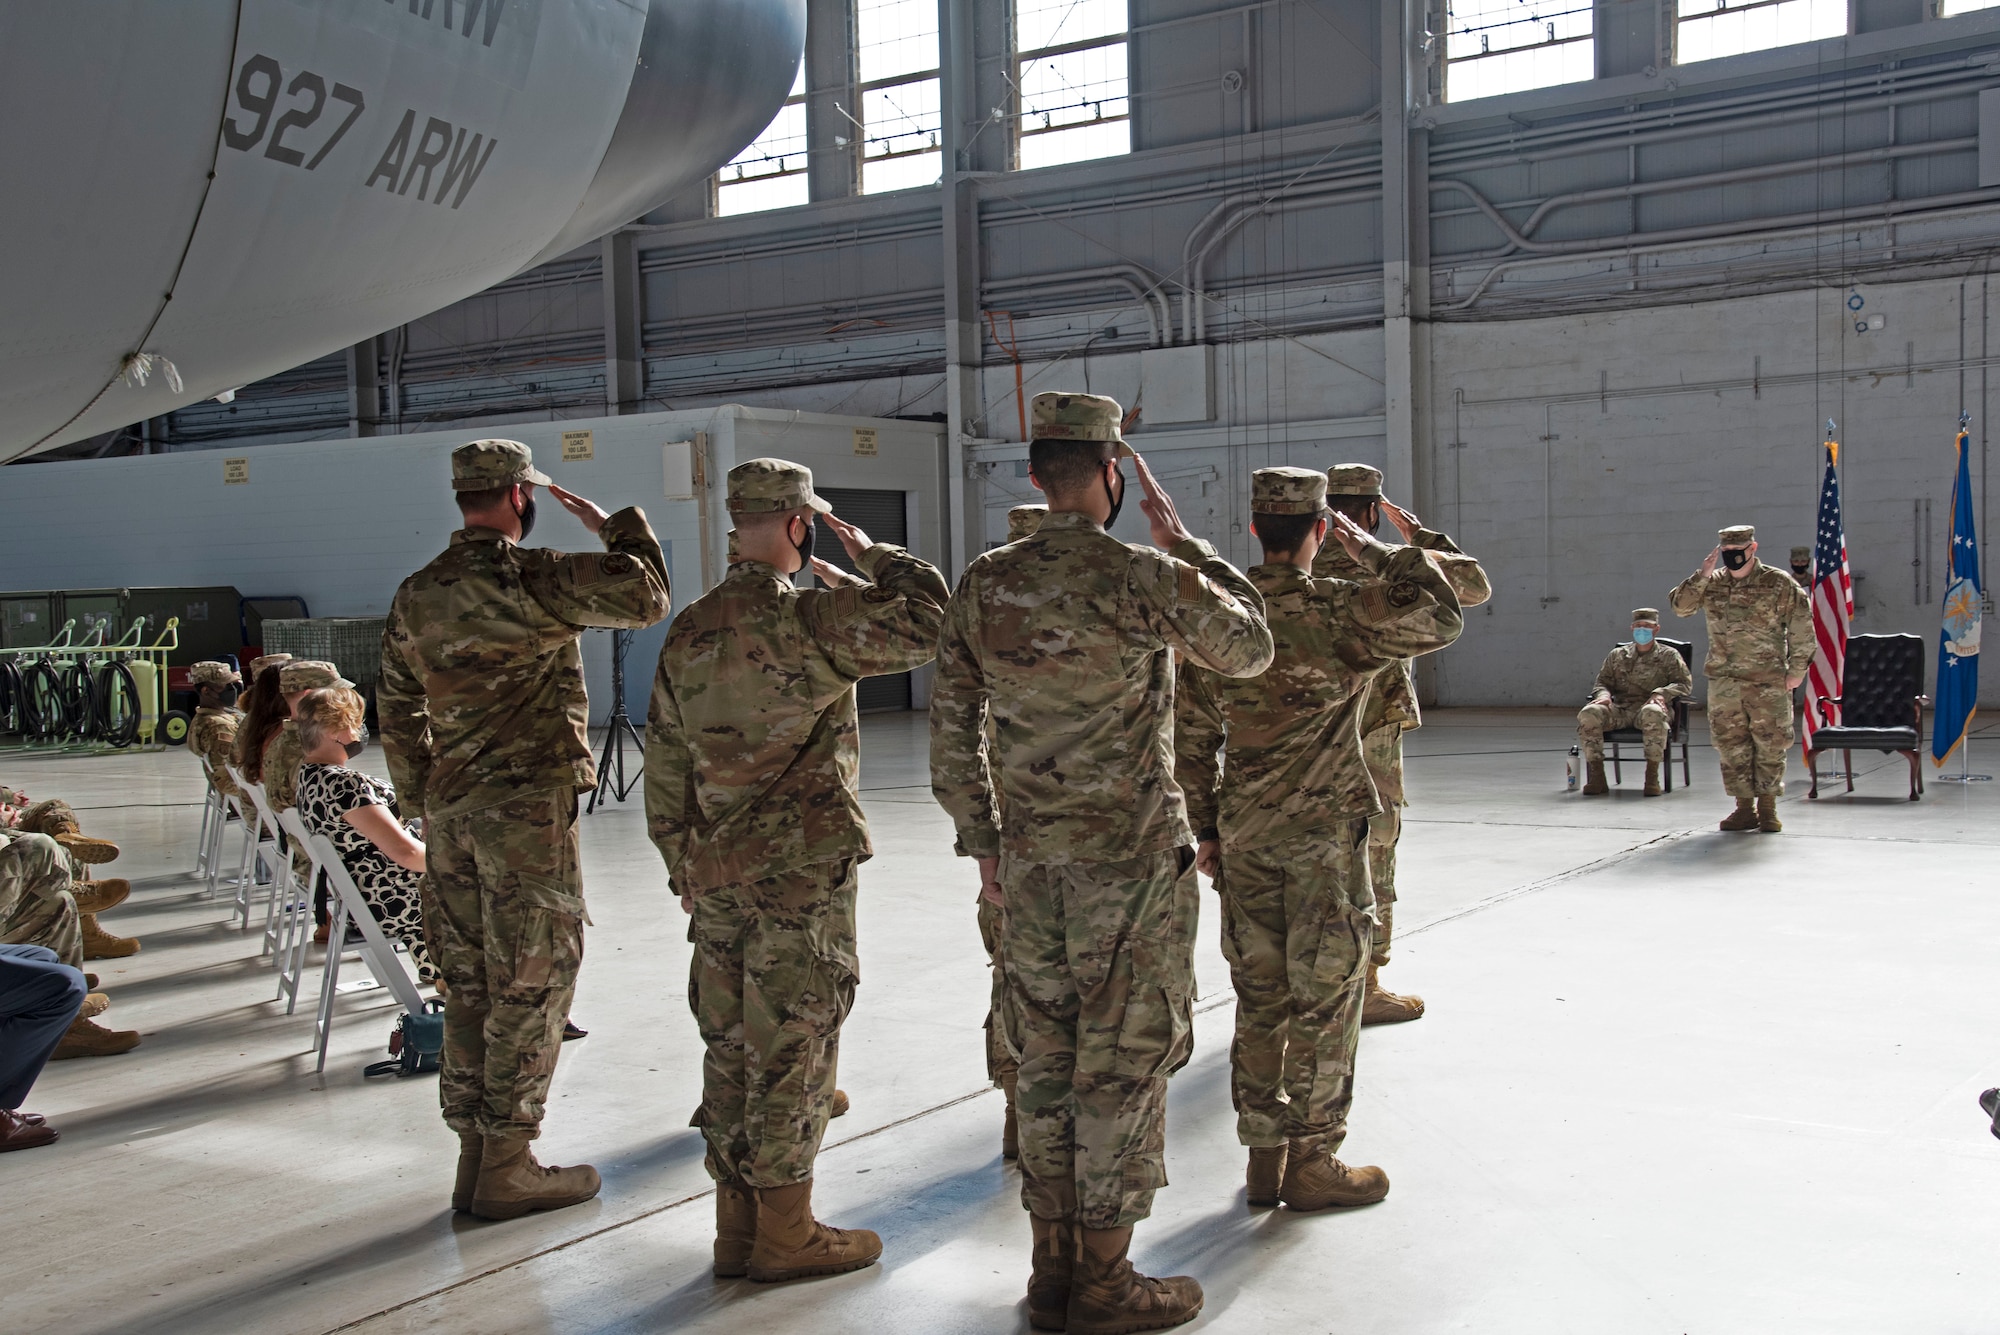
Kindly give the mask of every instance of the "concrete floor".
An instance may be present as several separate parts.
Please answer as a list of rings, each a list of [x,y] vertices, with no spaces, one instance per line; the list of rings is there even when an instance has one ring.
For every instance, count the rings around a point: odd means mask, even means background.
[[[1197,1275],[1209,1296],[1197,1329],[1371,1332],[1861,1332],[1989,1330],[2000,1301],[1992,1203],[2000,1194],[2000,1152],[1973,1100],[2000,1077],[1994,982],[2000,971],[2000,784],[1934,785],[1920,805],[1903,801],[1903,761],[1870,755],[1856,792],[1808,803],[1795,766],[1783,836],[1725,836],[1713,752],[1696,747],[1692,788],[1659,798],[1579,799],[1559,787],[1571,724],[1557,711],[1437,711],[1412,739],[1395,986],[1427,996],[1426,1019],[1366,1034],[1347,1158],[1383,1165],[1396,1185],[1383,1205],[1337,1216],[1247,1211],[1226,1081],[1231,1002],[1211,911],[1203,916],[1196,1057],[1172,1087],[1166,1188],[1134,1251],[1142,1268]],[[453,1216],[446,1205],[456,1143],[437,1120],[431,1079],[362,1081],[396,1014],[382,991],[343,997],[326,1076],[313,1075],[311,985],[297,1015],[284,1016],[256,946],[191,879],[199,781],[186,754],[0,759],[0,781],[79,806],[91,831],[122,840],[136,893],[106,924],[145,940],[140,955],[96,965],[115,1004],[107,1020],[146,1035],[132,1055],[52,1065],[29,1101],[65,1132],[57,1147],[0,1158],[0,1328],[13,1332],[248,1332],[999,1331],[1022,1329],[1029,1232],[998,1150],[999,1096],[984,1088],[979,1029],[988,984],[973,924],[973,879],[926,787],[921,718],[868,719],[863,781],[879,854],[862,872],[862,984],[841,1067],[855,1110],[830,1132],[816,1192],[824,1217],[884,1233],[884,1265],[827,1281],[767,1287],[707,1276],[711,1206],[695,1130],[699,1049],[684,999],[688,945],[635,802],[583,822],[593,929],[575,1015],[592,1036],[565,1049],[541,1150],[552,1162],[594,1161],[606,1182],[595,1203],[499,1225]],[[1997,726],[1975,742],[1974,765],[2000,770]]]

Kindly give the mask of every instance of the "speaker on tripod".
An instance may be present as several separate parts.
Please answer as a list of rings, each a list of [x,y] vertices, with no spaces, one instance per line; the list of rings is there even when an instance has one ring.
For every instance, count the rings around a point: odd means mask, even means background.
[[[643,741],[627,713],[625,697],[625,662],[633,634],[630,630],[612,629],[612,708],[598,765],[599,783],[586,808],[586,814],[592,813],[608,792],[619,802],[624,802],[637,783],[643,768]],[[628,778],[626,756],[626,743],[628,736],[637,755]]]

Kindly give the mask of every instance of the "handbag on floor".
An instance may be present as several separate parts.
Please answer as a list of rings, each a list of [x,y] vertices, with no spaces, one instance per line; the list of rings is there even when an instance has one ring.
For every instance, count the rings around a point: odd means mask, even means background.
[[[391,1074],[402,1076],[435,1073],[439,1070],[444,1031],[444,1000],[434,997],[426,1000],[423,1010],[414,1014],[407,1012],[400,1015],[388,1043],[389,1060],[373,1063],[364,1069],[364,1077]]]

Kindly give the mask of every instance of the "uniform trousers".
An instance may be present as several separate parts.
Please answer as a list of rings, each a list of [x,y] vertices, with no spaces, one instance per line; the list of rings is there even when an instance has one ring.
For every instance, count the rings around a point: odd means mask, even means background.
[[[760,1188],[782,1187],[810,1179],[835,1094],[839,1032],[851,1010],[858,981],[856,926],[857,860],[843,859],[819,863],[758,881],[704,890],[692,896],[690,1003],[705,1046],[702,1104],[694,1119],[707,1141],[707,1168],[713,1178]]]
[[[83,1005],[87,991],[82,971],[61,962],[54,951],[42,946],[23,944],[0,944],[0,1109],[18,1109]]]
[[[1032,864],[1002,856],[999,871],[1006,903],[1000,946],[1008,989],[1003,1015],[1009,1047],[1019,1055],[1017,1111],[1023,1203],[1034,1216],[1047,1219],[1073,1217],[1090,1230],[1124,1227],[1148,1216],[1156,1188],[1165,1185],[1164,1153],[1166,1080],[1191,1056],[1192,952],[1199,901],[1192,849],[1183,846],[1116,862]]]
[[[0,944],[46,946],[68,968],[82,968],[81,920],[72,892],[72,861],[68,853],[50,837],[39,834],[15,834],[0,846],[0,885],[18,886],[13,908],[0,923]]]
[[[1216,884],[1224,914],[1222,943],[1237,996],[1236,1022],[1231,1051],[1232,1094],[1240,1143],[1256,1148],[1292,1144],[1295,1152],[1337,1152],[1346,1134],[1373,931],[1364,819],[1332,822],[1325,830],[1246,850],[1225,850]]]
[[[1718,754],[1725,790],[1731,797],[1746,798],[1782,795],[1787,755],[1793,736],[1792,696],[1783,683],[1763,684],[1711,676],[1708,697],[1708,712],[1712,740]]]
[[[1582,757],[1587,761],[1602,762],[1604,758],[1604,741],[1606,732],[1635,726],[1641,730],[1645,757],[1651,763],[1661,762],[1665,756],[1670,730],[1670,718],[1667,708],[1653,704],[1649,698],[1636,705],[1620,704],[1615,701],[1591,702],[1578,713],[1578,731]]]
[[[977,902],[977,920],[983,946],[988,957],[991,980],[988,1012],[984,1023],[987,1072],[994,1088],[1004,1088],[1007,1081],[1016,1075],[1019,1061],[1007,1044],[1005,1026],[1001,1018],[1005,1003],[1006,985],[1000,938],[1004,916],[1002,908],[989,902],[981,895]]]
[[[426,823],[427,874],[424,882],[423,923],[432,958],[448,984],[439,1096],[445,1121],[452,1129],[496,1138],[532,1139],[538,1136],[583,953],[584,907],[576,826],[577,796],[571,788],[528,794],[497,805]]]
[[[1374,900],[1376,926],[1370,961],[1377,969],[1389,963],[1396,896],[1397,848],[1402,827],[1401,810],[1404,805],[1403,730],[1400,720],[1381,726],[1363,736],[1364,760],[1382,804],[1382,811],[1369,819],[1368,852],[1370,884]]]

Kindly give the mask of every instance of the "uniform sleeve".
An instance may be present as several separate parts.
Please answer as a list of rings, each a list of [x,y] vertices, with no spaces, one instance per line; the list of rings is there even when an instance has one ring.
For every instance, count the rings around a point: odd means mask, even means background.
[[[659,850],[671,877],[685,860],[699,819],[694,796],[691,761],[678,702],[674,693],[663,648],[650,700],[645,743],[645,776],[644,799],[649,836]]]
[[[1692,688],[1691,670],[1685,659],[1676,651],[1665,649],[1672,656],[1669,665],[1671,680],[1657,689],[1658,693],[1668,702],[1690,695]],[[1655,654],[1663,652],[1663,647],[1656,645]]]
[[[1593,694],[1597,691],[1606,692],[1616,699],[1624,676],[1619,670],[1619,651],[1615,649],[1607,654],[1593,683]]]
[[[939,570],[899,547],[878,543],[862,554],[859,565],[873,583],[807,591],[801,598],[800,614],[810,636],[837,671],[850,680],[909,671],[934,659],[950,592]]]
[[[1348,666],[1360,671],[1437,651],[1455,642],[1464,627],[1461,606],[1453,580],[1428,551],[1412,545],[1393,548],[1375,542],[1363,549],[1363,560],[1373,577],[1351,589],[1348,633],[1342,639]]]
[[[408,658],[409,643],[399,598],[393,606],[383,634],[380,674],[376,686],[377,720],[392,781],[402,801],[417,813],[424,810],[424,795],[431,765],[431,727],[426,693]]]
[[[1130,564],[1129,587],[1148,626],[1167,644],[1196,665],[1233,678],[1256,676],[1267,668],[1274,654],[1274,641],[1266,621],[1262,597],[1248,579],[1201,540],[1188,539],[1163,558],[1147,549],[1137,549],[1139,557]]]
[[[1706,578],[1698,570],[1670,591],[1669,602],[1678,617],[1692,616],[1703,609],[1705,602]]]
[[[524,580],[532,596],[555,617],[571,625],[633,630],[653,625],[665,617],[669,609],[669,583],[663,552],[642,511],[630,506],[610,516],[599,534],[607,549],[604,553],[524,552]]]
[[[1794,580],[1781,572],[1786,592],[1784,627],[1787,639],[1787,677],[1803,676],[1816,655],[1817,637],[1812,624],[1810,599]]]
[[[930,764],[933,795],[954,822],[957,838],[955,849],[960,856],[997,857],[1000,852],[1000,833],[993,793],[987,737],[988,694],[976,642],[967,624],[977,597],[967,593],[976,580],[975,570],[968,570],[944,615],[930,709]]]
[[[1490,599],[1492,591],[1489,577],[1477,560],[1463,553],[1449,537],[1437,531],[1419,528],[1410,545],[1426,550],[1450,583],[1461,608],[1477,607]]]
[[[1220,775],[1219,753],[1225,740],[1226,723],[1211,686],[1212,673],[1182,662],[1176,684],[1175,717],[1175,778],[1184,791],[1189,821],[1199,840],[1219,839],[1219,806],[1217,792]]]

